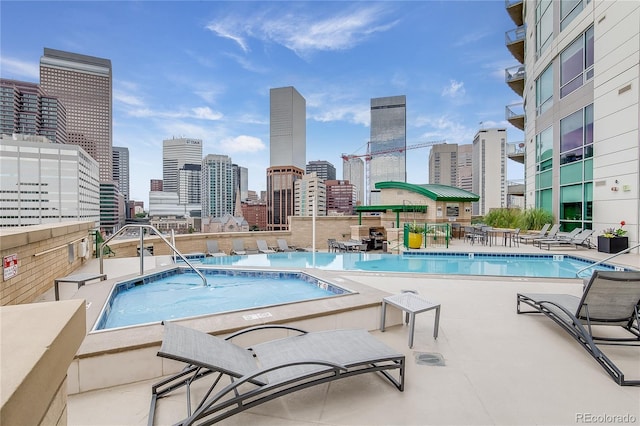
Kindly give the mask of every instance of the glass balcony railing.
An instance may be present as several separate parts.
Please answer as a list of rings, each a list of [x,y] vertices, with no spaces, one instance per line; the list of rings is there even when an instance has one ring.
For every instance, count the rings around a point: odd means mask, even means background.
[[[508,122],[510,123],[520,130],[524,130],[525,122],[524,103],[519,103],[515,104],[512,104],[505,107],[505,116]]]
[[[524,91],[525,81],[526,74],[524,65],[520,65],[505,69],[505,82],[511,87],[514,92],[520,96],[523,96]]]
[[[526,28],[525,24],[520,26],[505,33],[505,39],[506,45],[508,49],[512,54],[520,63],[524,63],[525,48]]]
[[[523,25],[524,21],[523,13],[523,9],[524,1],[522,0],[505,0],[505,7],[511,18],[517,26]]]

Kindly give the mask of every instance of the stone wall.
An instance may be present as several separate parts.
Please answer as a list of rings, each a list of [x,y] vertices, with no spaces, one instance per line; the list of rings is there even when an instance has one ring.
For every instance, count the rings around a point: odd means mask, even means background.
[[[0,229],[0,253],[3,258],[15,254],[18,260],[17,275],[12,278],[3,279],[0,291],[0,306],[30,303],[52,287],[55,279],[69,275],[86,261],[85,257],[80,257],[82,240],[90,237],[89,233],[96,225],[92,222],[67,222],[14,228]]]

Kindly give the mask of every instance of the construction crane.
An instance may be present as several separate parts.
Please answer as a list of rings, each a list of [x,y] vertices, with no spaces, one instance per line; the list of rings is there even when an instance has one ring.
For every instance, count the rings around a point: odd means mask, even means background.
[[[391,148],[372,152],[371,149],[371,140],[367,144],[367,152],[364,154],[342,154],[341,157],[345,162],[355,158],[363,158],[365,161],[365,188],[367,200],[367,204],[369,204],[370,189],[368,188],[370,179],[370,161],[376,156],[392,153],[401,153],[410,150],[428,147],[440,144],[445,144],[447,140],[441,140],[437,141],[430,141],[402,147]]]

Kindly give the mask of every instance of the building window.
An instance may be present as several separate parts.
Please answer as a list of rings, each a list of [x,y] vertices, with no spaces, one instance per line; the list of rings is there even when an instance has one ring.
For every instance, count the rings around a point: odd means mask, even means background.
[[[561,0],[560,5],[560,27],[561,31],[565,29],[572,21],[584,8],[591,0]]]
[[[563,51],[560,56],[561,67],[560,72],[560,96],[561,98],[571,93],[593,77],[594,51],[594,29],[591,27]]]
[[[593,157],[593,104],[588,106],[560,120],[560,164],[563,165]]]
[[[552,39],[553,31],[553,9],[551,0],[539,0],[536,6],[536,51],[538,58],[549,45]]]
[[[540,75],[536,81],[536,111],[537,115],[541,115],[551,107],[553,103],[553,68],[551,63],[541,75]]]

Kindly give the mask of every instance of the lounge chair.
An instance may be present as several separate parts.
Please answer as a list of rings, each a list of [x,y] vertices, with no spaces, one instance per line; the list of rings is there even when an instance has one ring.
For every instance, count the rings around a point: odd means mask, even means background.
[[[528,244],[528,242],[533,242],[533,239],[546,237],[547,232],[549,228],[551,225],[548,223],[542,226],[542,228],[538,233],[521,235],[520,236],[519,238],[520,242],[525,242],[523,243]]]
[[[275,253],[275,250],[269,248],[265,240],[256,240],[257,245],[259,253]]]
[[[602,344],[636,345],[640,344],[640,334],[638,327],[640,320],[640,271],[595,271],[585,288],[583,295],[579,297],[565,294],[517,294],[517,313],[543,313],[562,327],[587,350],[587,351],[619,385],[627,385],[640,386],[640,380],[627,380],[620,369],[607,357],[597,345],[596,341]],[[613,326],[620,327],[625,331],[623,335],[596,336],[593,331],[595,326]],[[535,309],[534,311],[521,311],[521,304],[525,304]]]
[[[290,247],[285,239],[277,239],[278,249],[278,251],[283,252],[291,252],[295,251],[295,248],[294,247]]]
[[[558,224],[554,224],[549,230],[546,236],[542,237],[533,238],[531,243],[535,246],[537,241],[541,240],[545,240],[554,239],[556,238],[559,231],[560,225]]]
[[[207,256],[211,256],[215,257],[226,256],[226,253],[219,249],[218,241],[214,240],[206,240],[207,250]]]
[[[577,247],[584,246],[590,249],[591,243],[590,245],[589,239],[594,232],[594,230],[586,229],[580,232],[574,237],[570,239],[565,238],[561,238],[554,240],[541,240],[539,246],[542,250],[542,245],[546,244],[548,250],[550,250],[551,246],[574,246],[577,250]]]
[[[547,237],[534,239],[533,244],[538,245],[541,249],[541,243],[553,242],[555,241],[562,240],[567,241],[571,240],[579,234],[583,230],[580,228],[576,228],[567,234],[556,233],[554,237]]]
[[[187,363],[183,370],[153,386],[148,425],[153,425],[157,400],[176,389],[186,385],[187,415],[178,424],[211,424],[268,401],[301,389],[363,373],[380,372],[400,390],[404,391],[405,356],[382,343],[364,330],[341,330],[310,332],[282,325],[264,325],[239,331],[223,339],[169,322],[164,325],[164,337],[158,356]],[[232,338],[252,332],[274,333],[274,329],[284,330],[289,337],[260,343],[246,349],[231,342]],[[210,374],[216,373],[209,389],[195,406],[191,406],[191,383]],[[220,383],[222,376],[229,376],[230,384]],[[396,374],[386,370],[397,370]]]
[[[241,239],[233,239],[232,244],[232,249],[231,253],[235,255],[246,255],[247,251],[244,246],[244,241]]]

